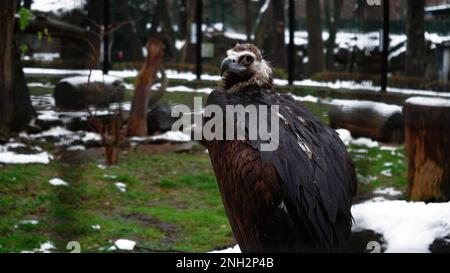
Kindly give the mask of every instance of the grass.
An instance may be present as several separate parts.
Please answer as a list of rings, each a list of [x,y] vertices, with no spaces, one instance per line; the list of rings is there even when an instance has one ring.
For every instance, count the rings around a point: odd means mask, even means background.
[[[122,154],[118,165],[103,169],[97,166],[98,162],[103,162],[103,158],[97,157],[86,163],[66,165],[56,160],[47,165],[11,165],[0,167],[0,252],[17,252],[39,248],[40,244],[50,241],[56,245],[55,251],[68,252],[66,246],[69,241],[79,241],[83,252],[103,252],[108,250],[116,239],[122,238],[137,241],[136,251],[174,251],[203,252],[232,245],[234,241],[231,230],[226,217],[208,155],[204,152],[151,154],[145,153],[137,148]],[[377,187],[393,187],[404,192],[406,188],[406,167],[403,148],[392,150],[383,150],[378,147],[371,148],[349,145],[349,151],[356,165],[359,181],[359,196],[369,196]],[[164,95],[163,100],[173,103],[192,105],[194,93],[171,92]],[[328,122],[326,105],[307,102],[303,104],[322,121]],[[54,187],[47,182],[55,176],[69,182],[70,187]],[[51,93],[52,89],[36,87],[30,89],[31,95],[41,95]],[[127,185],[127,192],[120,192],[115,185],[118,181]],[[39,220],[37,224],[21,223],[22,220]],[[132,91],[127,91],[125,100],[131,100]],[[314,94],[310,90],[299,95]],[[205,103],[206,94],[195,94],[202,96]],[[100,225],[100,230],[94,229],[94,225]]]
[[[48,165],[13,165],[0,168],[0,252],[16,252],[35,249],[48,240],[56,244],[58,251],[64,251],[68,241],[79,241],[84,252],[99,252],[112,245],[113,241],[119,238],[135,240],[141,249],[169,250],[202,252],[233,244],[233,239],[207,155],[203,153],[191,154],[168,153],[163,155],[146,155],[137,151],[122,156],[120,164],[104,170],[97,167],[95,162],[73,165],[65,165],[56,161]],[[47,182],[54,177],[58,177],[68,182],[70,187],[54,187]],[[127,184],[127,192],[120,192],[113,183],[120,182]],[[39,219],[38,225],[27,224],[21,225],[22,220]],[[101,230],[92,229],[92,225],[101,225]]]

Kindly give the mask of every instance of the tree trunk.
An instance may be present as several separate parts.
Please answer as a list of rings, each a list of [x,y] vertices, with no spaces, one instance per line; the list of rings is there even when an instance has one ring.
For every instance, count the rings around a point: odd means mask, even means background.
[[[272,58],[272,62],[275,67],[286,69],[286,63],[287,59],[286,52],[287,52],[285,40],[285,11],[284,13],[285,1],[283,0],[277,0],[272,2],[273,12],[273,29]]]
[[[125,24],[118,29],[118,30],[114,32],[113,52],[122,52],[123,54],[120,58],[117,56],[112,56],[113,59],[121,61],[132,62],[141,62],[143,58],[142,47],[142,43],[137,34],[137,31],[135,25],[135,18],[131,18],[130,14],[127,1],[123,0],[116,0],[114,7],[114,13],[113,20],[119,24]]]
[[[106,164],[109,166],[118,164],[119,158],[119,153],[120,151],[118,147],[112,146],[107,146],[105,147],[106,159]]]
[[[162,64],[164,51],[164,45],[161,41],[154,39],[149,39],[148,46],[147,44],[148,55],[144,63],[136,80],[136,88],[132,104],[130,115],[128,122],[127,133],[128,136],[144,136],[148,135],[147,120],[147,115],[148,107],[151,95],[151,87],[156,77],[156,73]]]
[[[409,183],[408,192],[409,198],[414,201],[427,201],[435,202],[444,201],[446,202],[450,200],[450,100],[422,98],[413,98],[406,101],[404,108],[405,120],[405,147],[408,160],[408,179]]]
[[[252,40],[251,36],[252,34],[252,21],[250,5],[250,0],[244,0],[244,2],[245,10],[244,8],[245,14],[245,24],[246,30],[247,42],[251,42]]]
[[[176,56],[177,54],[177,50],[175,46],[176,39],[175,34],[172,23],[170,14],[169,9],[167,6],[166,0],[158,0],[157,7],[164,36],[165,41],[166,40],[169,47],[170,52],[172,56]]]
[[[0,135],[6,135],[11,131],[18,131],[23,129],[31,119],[34,114],[30,99],[29,92],[22,69],[20,60],[20,56],[14,41],[14,19],[16,7],[16,0],[10,1],[0,1],[0,8],[0,67]]]
[[[403,143],[404,139],[404,119],[400,107],[391,109],[382,103],[372,102],[366,101],[366,102],[355,104],[350,103],[336,106],[333,106],[329,112],[330,126],[336,129],[343,128],[349,130],[354,137],[366,137],[385,142],[390,142]]]
[[[183,0],[182,3],[182,7],[180,11],[181,23],[182,27],[180,29],[180,33],[185,41],[183,48],[181,49],[179,61],[180,63],[184,63],[191,62],[195,61],[195,54],[189,54],[194,52],[194,46],[191,42],[191,26],[194,21],[195,15],[195,1],[191,1]]]
[[[331,8],[331,0],[326,0],[325,3],[326,18],[327,26],[329,32],[329,36],[326,42],[326,66],[328,70],[334,70],[334,65],[335,55],[334,53],[336,36],[337,32],[341,19],[341,13],[343,5],[344,0],[333,0],[333,7]]]
[[[265,49],[265,41],[267,37],[268,34],[267,29],[269,28],[270,24],[270,12],[272,11],[270,7],[272,0],[265,0],[259,12],[259,14],[256,20],[255,29],[255,39],[254,43],[260,48]]]
[[[306,19],[308,35],[308,71],[309,75],[313,75],[319,73],[323,71],[325,66],[325,59],[323,50],[324,48],[322,37],[322,29],[321,10],[321,6],[320,1],[314,0],[306,0]]]
[[[405,67],[405,72],[407,76],[415,77],[419,77],[423,78],[425,70],[426,62],[426,47],[424,29],[425,22],[424,21],[424,16],[425,0],[417,0],[413,1],[407,1],[407,16],[406,21],[407,43],[407,48],[405,60],[406,60]]]

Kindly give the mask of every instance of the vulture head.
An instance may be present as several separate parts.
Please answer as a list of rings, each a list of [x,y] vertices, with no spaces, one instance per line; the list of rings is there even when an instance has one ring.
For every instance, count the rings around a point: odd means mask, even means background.
[[[272,70],[268,62],[264,60],[260,50],[255,45],[246,43],[247,44],[238,44],[233,48],[227,51],[227,57],[222,61],[221,68],[221,75],[227,90],[238,90],[245,86],[256,85],[260,87],[269,89],[272,88],[273,83],[272,74]]]

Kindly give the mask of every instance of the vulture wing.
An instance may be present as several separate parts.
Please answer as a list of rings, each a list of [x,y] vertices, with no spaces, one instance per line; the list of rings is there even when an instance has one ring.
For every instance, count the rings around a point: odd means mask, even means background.
[[[289,96],[282,95],[269,90],[261,90],[256,87],[249,87],[234,94],[229,94],[222,90],[215,90],[210,94],[207,104],[217,104],[224,110],[226,105],[241,105],[245,107],[249,105],[256,105],[279,106],[279,147],[274,151],[265,151],[261,150],[261,144],[270,142],[263,140],[259,133],[257,140],[248,140],[247,143],[260,152],[263,165],[270,164],[274,166],[279,176],[279,181],[288,213],[298,225],[308,229],[318,243],[317,247],[328,249],[336,249],[346,244],[350,236],[352,219],[351,214],[352,195],[356,192],[356,176],[353,164],[346,150],[337,133],[331,128],[318,120],[298,102]],[[270,110],[267,115],[258,118],[270,125]],[[248,133],[249,125],[247,116],[246,129]]]

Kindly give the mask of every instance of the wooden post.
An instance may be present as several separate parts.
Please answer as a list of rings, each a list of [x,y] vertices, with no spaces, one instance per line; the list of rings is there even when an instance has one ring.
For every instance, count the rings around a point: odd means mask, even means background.
[[[197,80],[201,80],[202,68],[202,26],[203,20],[202,22],[203,12],[203,1],[201,0],[197,0],[196,5],[196,74]]]
[[[390,18],[389,13],[390,11],[389,0],[384,0],[383,3],[383,55],[381,77],[381,92],[385,92],[387,91],[388,79],[388,68],[389,48],[389,31],[390,33],[389,24]]]
[[[405,123],[405,147],[408,158],[408,178],[409,182],[408,193],[410,199],[414,201],[428,201],[433,202],[450,200],[450,100],[446,100],[437,98],[431,98],[415,97],[407,100],[404,107]]]
[[[295,1],[293,0],[289,0],[289,37],[288,58],[288,79],[289,85],[293,85],[295,72],[295,46],[294,42],[295,20]]]

